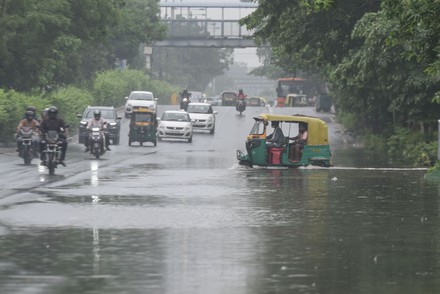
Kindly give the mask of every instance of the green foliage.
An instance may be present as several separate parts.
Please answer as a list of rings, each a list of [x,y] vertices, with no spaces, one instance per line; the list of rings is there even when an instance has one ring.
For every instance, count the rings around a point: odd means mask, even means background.
[[[104,0],[2,0],[0,4],[0,70],[0,88],[13,89],[20,91],[30,91],[36,88],[45,89],[71,84],[84,85],[94,78],[95,73],[100,70],[113,68],[116,57],[131,59],[137,54],[137,49],[141,43],[149,43],[162,37],[164,33],[164,27],[159,25],[158,4],[156,0],[116,0],[112,1]],[[131,50],[125,48],[136,48]]]
[[[98,74],[94,84],[92,92],[93,92],[94,102],[95,105],[104,105],[118,107],[124,105],[125,103],[124,97],[128,96],[131,91],[138,90],[150,91],[159,99],[158,104],[165,104],[169,103],[169,97],[178,90],[176,88],[165,82],[150,79],[143,71],[135,70],[110,70]]]
[[[412,132],[403,128],[396,128],[391,136],[387,139],[387,154],[392,159],[409,163],[415,166],[431,166],[437,161],[437,142],[433,140],[425,141],[423,134],[416,132]]]
[[[120,9],[120,20],[119,25],[115,27],[114,31],[111,38],[111,42],[115,49],[114,51],[117,58],[122,59],[128,59],[128,64],[132,65],[134,59],[138,53],[139,44],[150,44],[155,40],[163,38],[166,33],[166,27],[160,22],[158,10],[159,10],[157,1],[134,0],[126,1],[124,6]]]
[[[94,99],[92,95],[88,91],[74,87],[75,86],[68,86],[68,87],[59,89],[59,90],[51,92],[51,94],[47,97],[50,102],[50,104],[56,106],[58,109],[58,113],[59,117],[65,120],[65,122],[71,126],[71,130],[74,132],[77,131],[75,127],[78,121],[76,115],[84,111],[85,106],[93,104]]]
[[[232,62],[232,49],[202,48],[164,48],[160,47],[154,49],[152,58],[153,62],[152,67],[153,71],[157,74],[159,79],[173,84],[178,85],[182,88],[187,88],[191,90],[204,91],[214,77],[222,75]],[[189,28],[191,36],[206,36],[207,33],[204,27],[198,25],[196,22]],[[186,20],[183,25],[175,24],[169,28],[176,35],[180,34],[187,35]]]

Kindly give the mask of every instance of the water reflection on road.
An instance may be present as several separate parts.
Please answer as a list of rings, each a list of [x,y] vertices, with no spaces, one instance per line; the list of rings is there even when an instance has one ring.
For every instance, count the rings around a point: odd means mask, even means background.
[[[423,180],[426,170],[375,164],[363,157],[360,149],[353,153],[335,147],[335,168],[310,167],[295,169],[246,168],[238,166],[234,157],[236,148],[242,148],[245,131],[237,130],[238,136],[225,140],[240,123],[251,126],[252,118],[249,113],[240,118],[226,108],[220,108],[218,117],[223,119],[217,128],[215,136],[196,134],[193,143],[162,142],[158,147],[130,148],[123,143],[113,148],[103,160],[78,159],[64,169],[64,173],[41,184],[39,176],[29,178],[28,185],[37,187],[32,191],[16,189],[16,183],[3,182],[3,189],[13,196],[1,199],[0,226],[0,293],[35,293],[436,293],[440,291],[439,263],[439,184]],[[85,156],[78,150],[77,157]]]

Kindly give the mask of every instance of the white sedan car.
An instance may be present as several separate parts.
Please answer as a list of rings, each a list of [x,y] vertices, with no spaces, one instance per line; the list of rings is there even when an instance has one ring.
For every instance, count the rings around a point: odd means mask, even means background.
[[[210,103],[203,103],[191,102],[188,106],[187,111],[192,121],[194,130],[200,130],[209,131],[211,135],[215,133],[215,122],[216,121],[215,116],[217,113],[217,111],[214,111]]]
[[[163,113],[162,117],[158,120],[159,122],[157,132],[157,136],[159,141],[166,138],[171,139],[184,139],[188,141],[188,142],[192,142],[193,133],[193,129],[192,125],[191,120],[187,112],[181,111],[168,110]]]

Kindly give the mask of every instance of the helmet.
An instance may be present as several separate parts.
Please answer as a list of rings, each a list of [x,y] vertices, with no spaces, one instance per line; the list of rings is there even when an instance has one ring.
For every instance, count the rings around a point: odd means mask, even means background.
[[[26,109],[26,111],[32,111],[35,115],[36,111],[36,107],[32,106],[28,106]]]
[[[47,114],[48,113],[49,118],[55,118],[57,117],[57,113],[58,111],[57,107],[53,106],[51,106],[48,110]]]
[[[34,112],[30,110],[29,110],[25,112],[25,116],[28,120],[32,120],[34,117]]]
[[[95,110],[94,113],[94,117],[98,119],[101,117],[101,111],[99,110]]]
[[[44,108],[41,112],[42,119],[43,118],[47,118],[49,108]]]

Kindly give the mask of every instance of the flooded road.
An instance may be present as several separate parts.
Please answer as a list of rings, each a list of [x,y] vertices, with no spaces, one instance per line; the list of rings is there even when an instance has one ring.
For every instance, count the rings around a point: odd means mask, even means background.
[[[127,146],[128,123],[124,118],[121,135],[121,145],[115,146],[100,160],[93,160],[79,144],[70,143],[65,167],[58,168],[55,176],[51,176],[35,162],[31,167],[24,166],[16,154],[0,154],[4,174],[0,180],[0,293],[436,293],[440,292],[440,267],[439,184],[424,181],[425,170],[381,164],[366,156],[342,135],[331,114],[315,113],[312,108],[274,109],[274,113],[286,114],[301,113],[321,116],[329,125],[334,167],[287,169],[246,168],[238,165],[235,154],[236,149],[244,150],[244,141],[253,124],[252,117],[268,110],[249,107],[242,117],[231,107],[215,107],[218,111],[216,134],[196,133],[192,142],[159,142],[157,146]],[[159,106],[159,113],[173,106]]]

